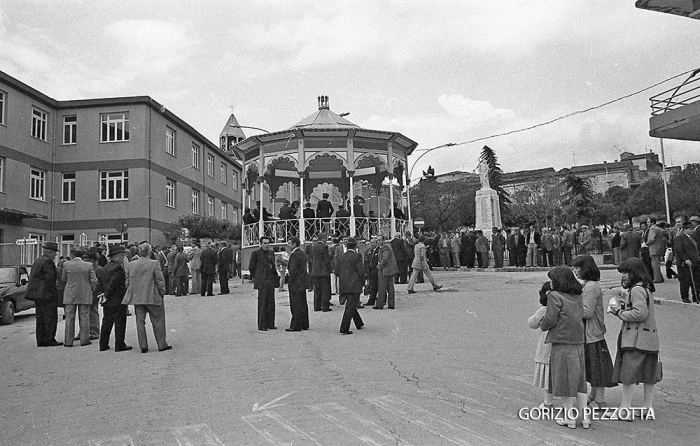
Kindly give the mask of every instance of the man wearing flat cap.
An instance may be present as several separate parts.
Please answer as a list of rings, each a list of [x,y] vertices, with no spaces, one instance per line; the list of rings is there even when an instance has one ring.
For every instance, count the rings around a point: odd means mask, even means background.
[[[99,271],[98,276],[103,292],[104,300],[102,304],[103,308],[103,317],[100,335],[100,351],[104,351],[109,349],[109,341],[111,334],[112,328],[114,325],[115,337],[115,352],[131,350],[131,346],[126,345],[125,340],[125,333],[127,321],[127,305],[123,305],[122,301],[126,292],[126,274],[122,265],[125,254],[125,249],[119,245],[115,245],[109,248],[108,255],[110,260],[106,266]]]
[[[57,270],[54,262],[58,251],[58,245],[54,242],[45,242],[42,247],[42,255],[34,261],[26,290],[25,298],[35,302],[36,308],[36,326],[35,335],[38,348],[63,345],[55,340],[57,328],[58,313],[57,309],[59,304],[57,285]]]

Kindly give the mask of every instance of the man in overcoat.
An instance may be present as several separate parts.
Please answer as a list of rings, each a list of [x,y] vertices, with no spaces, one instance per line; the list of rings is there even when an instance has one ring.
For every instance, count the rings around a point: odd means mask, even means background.
[[[134,305],[138,342],[142,353],[148,353],[148,342],[145,324],[146,315],[148,314],[153,328],[154,335],[159,351],[165,351],[173,348],[168,344],[166,338],[166,327],[164,302],[165,290],[165,282],[158,261],[149,259],[151,252],[151,245],[143,242],[138,248],[139,259],[130,262],[127,279],[127,288],[122,305]]]
[[[390,244],[394,254],[398,269],[398,273],[395,278],[395,283],[407,283],[408,260],[408,255],[405,244],[401,237],[401,234],[397,232],[391,241]]]
[[[57,270],[54,261],[58,251],[58,244],[54,242],[45,242],[42,247],[42,255],[37,258],[32,265],[31,271],[26,290],[25,298],[35,302],[36,322],[35,336],[38,348],[63,345],[55,339],[57,327],[59,298],[57,287]]]
[[[495,268],[502,268],[504,260],[504,253],[506,246],[506,242],[505,238],[502,233],[500,228],[494,227],[492,237],[492,248],[494,259],[494,264]]]
[[[653,273],[653,283],[662,283],[664,280],[660,267],[665,254],[667,245],[665,231],[657,225],[656,218],[652,217],[648,219],[649,227],[645,243],[649,250],[651,265]]]
[[[277,281],[279,277],[277,271],[274,252],[270,244],[270,238],[264,236],[259,239],[260,248],[252,252],[251,255],[248,268],[254,283],[254,289],[258,290],[258,329],[265,332],[269,329],[276,329],[275,322],[275,307],[274,292],[277,285]]]
[[[378,255],[380,247],[377,243],[377,237],[372,235],[369,246],[365,252],[364,259],[365,275],[367,280],[369,295],[365,306],[374,306],[376,302],[378,290],[378,270],[377,266],[378,262]]]
[[[197,293],[201,291],[201,257],[202,251],[200,247],[198,242],[194,241],[191,244],[191,248],[192,248],[188,254],[189,265],[191,273],[192,279],[192,293]]]
[[[108,250],[109,261],[106,266],[99,271],[98,276],[104,296],[102,325],[100,332],[100,351],[105,351],[109,349],[109,341],[113,325],[115,334],[115,349],[116,353],[133,349],[125,343],[125,335],[127,320],[127,305],[123,305],[122,301],[126,292],[126,274],[122,265],[125,254],[124,248],[119,245],[114,245]]]
[[[621,235],[620,248],[620,261],[624,261],[628,258],[635,257],[640,257],[642,238],[639,232],[633,230],[632,226],[628,223],[624,223],[625,232]]]
[[[62,279],[66,283],[63,300],[66,315],[64,335],[64,346],[72,348],[75,332],[75,319],[77,310],[80,329],[80,342],[82,346],[91,344],[89,337],[90,329],[90,309],[93,299],[93,292],[97,284],[97,278],[92,264],[83,260],[85,253],[81,248],[73,248],[71,252],[71,260],[63,264]]]
[[[304,250],[300,248],[300,241],[298,237],[291,237],[289,243],[289,247],[292,251],[288,262],[289,280],[288,284],[291,315],[290,327],[285,330],[291,332],[305,330],[309,328],[308,307],[306,299],[306,291],[309,280],[307,266],[308,260]]]
[[[322,220],[323,227],[322,228],[322,232],[328,233],[330,229],[330,219],[334,211],[332,204],[328,201],[329,193],[322,193],[322,199],[317,204],[316,213],[316,217]]]
[[[378,268],[378,291],[377,300],[373,308],[382,310],[386,302],[389,309],[394,309],[395,305],[395,296],[394,281],[395,277],[398,273],[398,268],[391,244],[390,240],[384,240],[383,236],[379,235],[378,242],[380,245],[377,268]]]
[[[166,294],[176,294],[177,283],[177,279],[173,272],[175,264],[175,258],[177,254],[177,245],[172,245],[167,255],[167,268],[169,280],[169,293]]]
[[[233,259],[232,251],[227,242],[223,241],[221,243],[221,249],[218,254],[218,259],[217,264],[220,287],[220,294],[230,294],[229,283],[229,277],[231,266]]]
[[[326,233],[321,233],[319,239],[313,245],[311,251],[311,269],[310,274],[314,283],[314,311],[321,311],[325,312],[332,311],[330,308],[331,290],[331,281],[332,259],[328,246],[322,241],[326,239]]]
[[[358,312],[358,308],[365,279],[364,268],[361,254],[356,251],[357,245],[357,240],[353,237],[349,237],[346,244],[347,251],[338,257],[336,267],[336,273],[339,279],[339,294],[345,301],[345,307],[340,327],[340,333],[345,335],[353,333],[349,329],[352,320],[358,330],[362,328],[364,324],[361,317]]]
[[[216,272],[217,258],[217,253],[214,248],[215,244],[212,242],[202,250],[200,270],[201,276],[201,280],[200,295],[203,296],[213,296],[213,285]]]
[[[189,270],[187,257],[182,246],[177,246],[176,250],[176,254],[173,265],[172,274],[175,279],[175,292],[176,296],[185,296],[189,294]]]
[[[700,258],[698,244],[694,237],[692,223],[685,221],[682,225],[683,232],[677,235],[674,240],[673,249],[678,268],[678,275],[680,290],[680,296],[683,302],[690,303],[689,294],[690,289],[692,293],[692,301],[700,304],[699,300],[698,290],[694,286],[700,286]]]

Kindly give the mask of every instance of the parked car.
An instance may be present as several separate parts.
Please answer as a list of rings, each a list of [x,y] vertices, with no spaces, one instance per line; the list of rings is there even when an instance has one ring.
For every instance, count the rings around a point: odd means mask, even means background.
[[[12,324],[16,313],[30,309],[35,307],[34,301],[25,300],[25,295],[31,266],[4,266],[0,268],[0,322],[3,324]]]

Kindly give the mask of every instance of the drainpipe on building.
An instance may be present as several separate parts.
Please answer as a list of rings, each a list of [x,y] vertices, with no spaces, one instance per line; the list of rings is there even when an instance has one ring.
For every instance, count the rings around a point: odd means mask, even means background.
[[[149,107],[149,111],[148,136],[148,179],[148,239],[149,243],[152,243],[152,196],[151,192],[152,188],[151,180],[152,164],[152,152],[151,154],[152,146],[151,142],[152,136],[152,109],[153,108]],[[161,110],[165,110],[162,107]]]
[[[56,109],[53,114],[54,116],[53,120],[52,145],[51,174],[51,187],[50,210],[49,214],[50,222],[50,234],[47,240],[50,240],[54,235],[54,207],[56,186],[55,181],[56,177],[55,173],[56,153],[56,135],[57,129],[56,125],[57,121],[58,109]],[[54,237],[56,242],[58,242],[58,236]]]

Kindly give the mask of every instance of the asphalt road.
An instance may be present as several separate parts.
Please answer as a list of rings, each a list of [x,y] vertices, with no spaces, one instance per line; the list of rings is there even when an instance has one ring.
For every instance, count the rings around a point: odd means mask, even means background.
[[[310,331],[286,333],[290,317],[287,292],[277,293],[277,330],[259,332],[256,327],[256,298],[250,282],[231,281],[232,295],[208,297],[166,297],[168,340],[174,350],[157,353],[150,326],[147,322],[152,351],[144,355],[138,350],[133,316],[129,318],[126,342],[136,348],[129,352],[99,351],[98,344],[71,348],[35,348],[33,314],[18,315],[14,325],[0,327],[0,445],[186,446],[220,445],[512,445],[567,444],[592,445],[697,444],[700,433],[700,347],[697,340],[700,312],[683,305],[656,305],[665,379],[656,387],[656,421],[597,421],[590,430],[561,428],[552,421],[520,420],[519,409],[536,407],[542,400],[542,392],[532,386],[537,333],[526,326],[526,319],[539,307],[537,291],[547,275],[543,272],[436,272],[437,281],[446,285],[443,291],[431,292],[429,284],[416,285],[419,293],[408,296],[405,286],[398,286],[396,310],[361,309],[366,328],[346,337],[338,333],[342,309],[337,304],[330,313],[310,312]],[[620,321],[607,315],[607,342],[613,351]],[[678,300],[676,280],[661,285],[657,294]],[[620,281],[616,271],[603,271],[603,285],[612,286]],[[608,390],[607,399],[610,406],[619,405],[621,392],[616,388]],[[641,405],[642,387],[635,389],[634,403]],[[60,321],[57,338],[61,341],[64,324]]]

